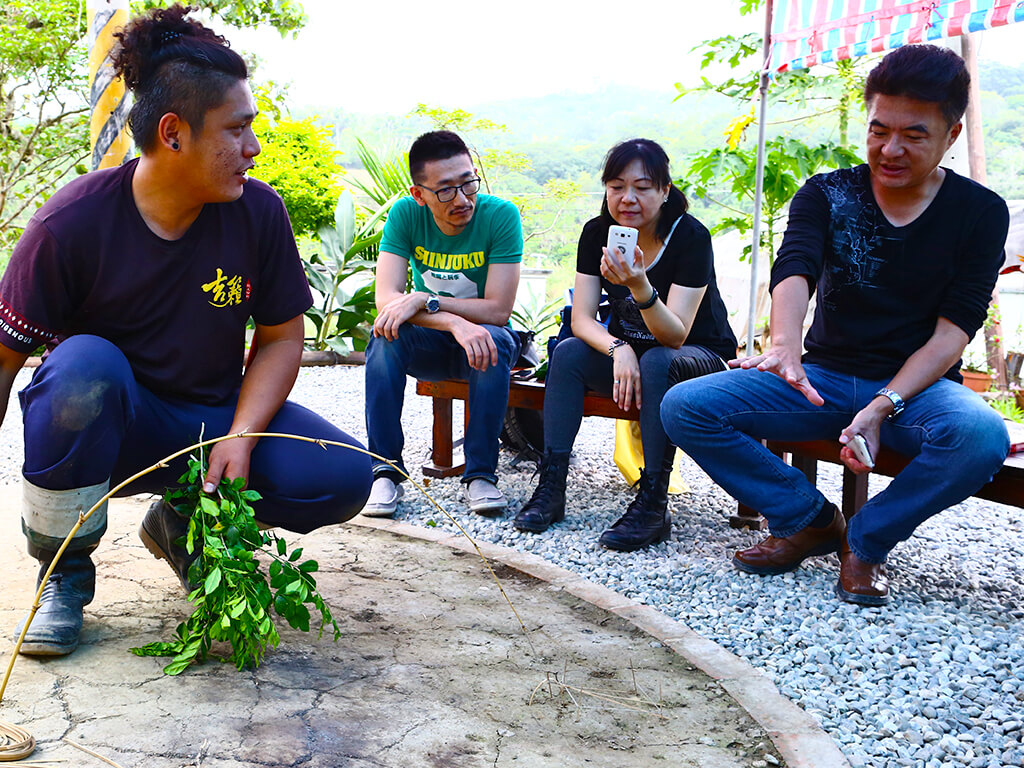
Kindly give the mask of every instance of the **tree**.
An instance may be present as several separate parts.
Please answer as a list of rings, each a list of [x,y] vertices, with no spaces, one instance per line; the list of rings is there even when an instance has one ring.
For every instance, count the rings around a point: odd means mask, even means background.
[[[5,0],[0,6],[0,261],[5,261],[28,216],[71,174],[86,172],[82,162],[88,154],[88,122],[86,17],[82,0]],[[297,0],[197,0],[192,4],[229,25],[242,28],[264,22],[280,30],[283,35],[297,31],[307,19]],[[132,4],[133,13],[170,3],[144,0]]]
[[[859,162],[856,154],[847,148],[828,143],[812,146],[790,138],[778,137],[766,142],[766,148],[762,197],[762,212],[765,229],[762,242],[768,253],[769,265],[773,264],[775,239],[785,207],[798,190],[802,181],[823,167],[847,168]],[[710,229],[714,233],[734,228],[744,235],[753,225],[752,207],[755,187],[756,151],[731,147],[713,149],[696,155],[690,165],[688,179],[679,183],[685,190],[705,199],[712,199],[708,191],[713,182],[728,183],[729,192],[734,200],[745,204],[742,209],[721,203],[729,209],[730,215]],[[752,246],[744,247],[744,255],[749,256]]]
[[[7,0],[0,9],[0,251],[6,253],[21,230],[15,224],[42,203],[86,155],[88,142],[86,117],[89,106],[84,95],[85,61],[81,43],[86,21],[78,0]]]
[[[765,225],[760,244],[773,259],[778,223],[787,204],[805,179],[823,167],[848,167],[860,161],[848,141],[850,110],[862,103],[863,61],[838,61],[833,69],[821,68],[812,73],[806,70],[780,73],[768,93],[769,104],[788,108],[781,122],[789,136],[773,126],[774,136],[767,142],[764,185],[761,214]],[[730,213],[711,229],[715,232],[735,228],[744,233],[752,227],[756,155],[754,148],[742,149],[747,129],[756,122],[752,102],[759,89],[763,53],[761,36],[751,34],[710,39],[696,48],[704,51],[700,69],[716,64],[728,64],[735,73],[714,83],[703,76],[701,85],[691,89],[677,83],[678,99],[692,92],[715,92],[732,98],[742,110],[724,129],[725,145],[691,155],[686,177],[678,183],[698,196],[726,207]],[[811,145],[793,135],[799,126],[824,119],[833,121],[839,139]],[[740,0],[741,13],[746,14],[761,10],[765,0]]]
[[[320,228],[333,224],[335,207],[340,190],[337,178],[341,169],[336,162],[337,153],[331,140],[331,127],[318,124],[314,117],[296,121],[275,106],[284,99],[274,97],[271,86],[256,89],[257,102],[260,110],[253,127],[261,143],[261,151],[251,175],[268,183],[282,196],[296,236],[315,235]]]

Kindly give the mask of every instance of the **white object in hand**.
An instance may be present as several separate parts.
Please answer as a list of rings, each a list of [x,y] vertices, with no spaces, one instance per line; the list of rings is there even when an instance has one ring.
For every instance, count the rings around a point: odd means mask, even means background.
[[[857,434],[852,437],[846,445],[851,449],[855,456],[861,463],[870,468],[874,468],[874,461],[871,456],[865,440],[862,435]]]
[[[634,256],[635,249],[638,241],[638,229],[616,225],[611,225],[608,233],[607,248],[610,254],[614,254],[618,253],[631,263]]]

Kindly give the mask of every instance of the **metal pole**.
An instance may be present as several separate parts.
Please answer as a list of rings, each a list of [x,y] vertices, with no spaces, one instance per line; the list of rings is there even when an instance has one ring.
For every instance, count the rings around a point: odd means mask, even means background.
[[[772,0],[768,0],[766,4],[764,40],[763,45],[764,59],[760,77],[759,96],[758,141],[757,148],[755,186],[751,259],[748,328],[746,347],[746,355],[754,355],[754,328],[758,319],[755,315],[757,309],[758,287],[758,266],[764,169],[766,133],[767,98],[773,4]]]
[[[131,142],[127,134],[126,125],[129,103],[121,77],[115,78],[110,63],[110,55],[114,42],[113,33],[128,22],[128,0],[89,0],[87,7],[90,51],[89,61],[91,118],[90,125],[91,164],[92,170],[120,165],[131,157]]]

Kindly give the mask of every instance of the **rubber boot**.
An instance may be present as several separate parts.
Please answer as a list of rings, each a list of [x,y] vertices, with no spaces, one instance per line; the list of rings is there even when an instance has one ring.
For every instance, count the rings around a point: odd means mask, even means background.
[[[21,655],[60,656],[69,654],[77,648],[83,621],[83,607],[92,601],[95,591],[95,567],[90,556],[106,529],[106,506],[105,502],[81,526],[58,561],[41,594],[39,608],[31,622],[20,650]],[[39,487],[25,480],[23,486],[22,527],[27,539],[27,552],[41,563],[37,586],[75,523],[105,495],[109,486],[107,481],[93,486],[64,490],[52,490]],[[28,617],[18,625],[16,638],[20,636]]]
[[[565,512],[565,498],[567,477],[570,454],[557,454],[547,450],[543,456],[540,467],[540,479],[532,496],[516,515],[513,522],[514,527],[521,531],[538,533],[544,531],[553,523],[563,521]]]
[[[83,621],[83,607],[92,601],[95,593],[95,568],[90,555],[95,546],[85,550],[65,551],[47,582],[40,599],[40,607],[32,621],[20,650],[20,654],[34,656],[61,656],[69,654],[77,648]],[[41,564],[36,584],[37,589],[56,552],[37,551]],[[15,639],[20,636],[28,617],[17,626]]]
[[[671,533],[671,516],[667,509],[668,489],[672,467],[673,452],[669,451],[659,470],[649,474],[642,468],[637,496],[627,509],[625,514],[600,536],[599,543],[610,549],[627,552],[638,550],[654,543],[669,540]]]
[[[151,504],[140,526],[139,537],[154,557],[167,561],[175,573],[186,593],[191,593],[198,585],[189,578],[190,567],[198,558],[201,552],[201,543],[190,556],[184,544],[184,538],[188,533],[189,519],[179,514],[167,501],[160,499]]]

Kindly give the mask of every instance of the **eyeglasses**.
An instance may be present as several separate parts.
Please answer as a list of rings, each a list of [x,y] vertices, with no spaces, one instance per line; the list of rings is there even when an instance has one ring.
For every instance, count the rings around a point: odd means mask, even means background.
[[[449,186],[436,190],[431,189],[421,184],[417,186],[432,192],[436,197],[438,202],[445,203],[454,200],[460,190],[467,198],[477,193],[480,187],[481,179],[478,177],[469,180],[460,185],[454,186]]]

